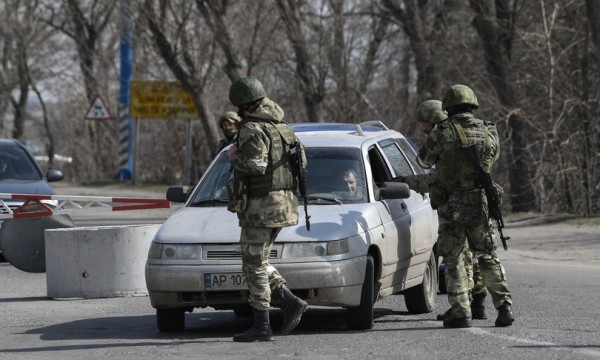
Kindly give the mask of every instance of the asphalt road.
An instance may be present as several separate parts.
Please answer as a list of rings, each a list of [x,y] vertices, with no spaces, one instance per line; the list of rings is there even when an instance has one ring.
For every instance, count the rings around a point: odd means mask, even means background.
[[[600,359],[600,286],[600,225],[586,226],[551,218],[532,216],[517,217],[507,222],[506,235],[512,236],[508,251],[499,250],[514,299],[515,324],[508,328],[494,328],[495,313],[488,298],[489,319],[474,321],[474,327],[469,329],[444,329],[434,316],[448,307],[445,296],[439,294],[435,313],[420,315],[408,315],[402,295],[388,297],[377,303],[375,326],[371,331],[348,331],[343,309],[312,308],[305,314],[299,326],[290,336],[278,336],[282,312],[272,309],[271,314],[276,342],[241,344],[230,341],[233,335],[246,329],[250,324],[249,318],[236,318],[233,312],[198,309],[186,316],[186,330],[174,333],[161,333],[156,329],[154,313],[146,296],[79,300],[52,300],[47,297],[45,275],[21,272],[7,263],[0,263],[0,355],[0,359],[162,359],[166,358],[221,359],[513,359]],[[136,222],[146,223],[143,215]]]

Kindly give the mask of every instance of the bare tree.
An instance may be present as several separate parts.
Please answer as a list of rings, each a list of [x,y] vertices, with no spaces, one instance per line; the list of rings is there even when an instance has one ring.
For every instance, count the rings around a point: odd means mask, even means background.
[[[388,0],[381,0],[382,7],[389,12],[390,16],[397,21],[410,41],[410,47],[414,57],[414,63],[417,74],[417,88],[418,102],[434,98],[440,93],[440,76],[433,57],[437,55],[435,49],[438,35],[444,31],[445,23],[441,20],[445,11],[454,7],[452,1],[434,2],[412,0],[408,1]]]
[[[529,161],[526,150],[527,143],[524,111],[520,107],[514,93],[510,62],[511,61],[515,19],[518,13],[516,7],[519,1],[505,0],[470,0],[470,4],[475,16],[472,23],[480,38],[484,50],[485,62],[490,80],[494,87],[500,103],[509,110],[507,123],[511,136],[510,141],[509,164],[510,200],[512,211],[525,212],[535,208],[535,198],[529,171]]]
[[[94,0],[83,5],[80,4],[79,0],[67,0],[66,4],[57,8],[55,4],[47,5],[48,16],[45,20],[47,24],[60,31],[73,40],[76,46],[80,68],[84,79],[86,98],[90,103],[98,92],[98,83],[97,76],[94,65],[95,61],[98,56],[98,44],[101,34],[107,27],[116,7],[117,0],[110,0],[106,1]]]
[[[295,56],[295,73],[303,98],[307,114],[307,118],[309,122],[320,122],[321,119],[319,107],[325,95],[325,76],[327,64],[323,63],[324,57],[320,56],[315,59],[311,55],[308,50],[308,44],[305,35],[305,20],[300,11],[299,4],[294,0],[276,0],[280,15],[283,20],[284,27]],[[319,41],[317,46],[321,47],[322,43]]]
[[[196,107],[203,131],[205,147],[199,153],[204,155],[195,162],[200,166],[209,162],[211,149],[216,147],[219,134],[215,119],[207,104],[203,99],[206,85],[210,78],[214,64],[214,51],[209,52],[208,56],[200,57],[200,51],[205,49],[197,43],[200,33],[189,33],[190,26],[199,27],[198,23],[193,21],[192,15],[197,15],[186,2],[178,3],[161,0],[157,1],[146,0],[140,8],[140,12],[147,22],[149,29],[151,33],[158,53],[174,77],[180,82],[183,87],[191,96]]]
[[[330,0],[329,5],[332,13],[331,38],[329,46],[329,55],[332,77],[336,85],[334,97],[336,102],[332,105],[337,108],[337,118],[352,122],[359,122],[364,120],[365,114],[370,114],[370,117],[381,118],[381,114],[371,102],[367,95],[368,85],[372,83],[374,73],[377,67],[378,55],[380,49],[385,43],[388,32],[389,18],[378,13],[379,9],[371,4],[366,7],[361,6],[345,9],[345,2],[341,0]],[[362,111],[363,107],[369,111]],[[361,54],[362,58],[357,55]]]
[[[224,67],[224,71],[227,76],[232,82],[240,77],[240,69],[242,68],[236,51],[233,47],[233,43],[227,26],[225,17],[229,3],[229,1],[224,1],[196,0],[197,7],[200,13],[203,17],[224,54],[226,61]]]
[[[600,68],[600,2],[596,0],[586,0],[587,9],[587,13],[592,32],[592,36],[595,50],[596,60],[598,68]]]
[[[12,105],[13,113],[13,125],[11,137],[21,139],[23,135],[23,126],[29,94],[28,43],[32,37],[32,22],[27,18],[25,14],[32,11],[33,4],[29,3],[22,4],[7,1],[3,1],[2,7],[5,18],[1,27],[3,56],[2,61],[2,69],[0,73],[0,80],[4,97],[4,101]],[[12,90],[18,90],[14,96]]]

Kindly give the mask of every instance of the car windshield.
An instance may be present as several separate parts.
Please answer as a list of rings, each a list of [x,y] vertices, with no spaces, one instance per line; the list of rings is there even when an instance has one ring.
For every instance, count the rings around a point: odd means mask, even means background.
[[[21,147],[15,146],[3,146],[0,150],[0,181],[11,180],[16,180],[37,181],[42,180],[42,175],[36,167],[33,161]]]
[[[307,180],[307,193],[309,202],[313,204],[358,203],[368,202],[368,193],[365,178],[365,172],[359,149],[321,147],[323,148],[306,148],[307,162],[306,176]],[[226,205],[228,200],[227,183],[233,176],[233,170],[228,161],[226,153],[222,152],[217,158],[207,174],[203,178],[201,183],[190,202],[190,206],[205,206]]]

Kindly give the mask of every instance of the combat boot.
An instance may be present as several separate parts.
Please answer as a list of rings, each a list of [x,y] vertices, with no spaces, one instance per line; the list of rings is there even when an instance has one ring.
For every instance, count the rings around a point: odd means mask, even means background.
[[[438,314],[436,319],[439,321],[442,321],[450,317],[450,316],[452,309],[453,308],[449,308],[447,311],[442,314]]]
[[[302,315],[308,308],[308,304],[303,300],[292,293],[284,283],[280,288],[279,300],[280,306],[283,312],[283,321],[281,331],[281,333],[285,335],[294,330],[299,323]]]
[[[498,310],[498,316],[495,322],[495,326],[498,327],[504,327],[511,326],[514,321],[514,317],[512,311],[511,305],[507,303],[504,303]]]
[[[443,320],[443,327],[446,328],[468,328],[472,326],[472,324],[471,319],[470,319],[466,317],[459,318],[449,317]]]
[[[481,293],[483,294],[474,294],[473,296],[473,300],[471,301],[471,305],[472,319],[483,320],[488,318],[486,312],[485,303],[486,293]]]
[[[234,335],[233,340],[235,342],[244,342],[267,341],[272,341],[274,340],[271,327],[269,321],[269,310],[258,310],[253,308],[254,323],[252,327],[243,333]]]

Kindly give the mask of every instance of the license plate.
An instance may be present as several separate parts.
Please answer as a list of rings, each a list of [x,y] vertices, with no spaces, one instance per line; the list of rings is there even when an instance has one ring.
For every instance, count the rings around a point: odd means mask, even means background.
[[[238,290],[236,289],[246,290],[247,288],[244,276],[242,273],[204,273],[204,288],[208,290]]]

